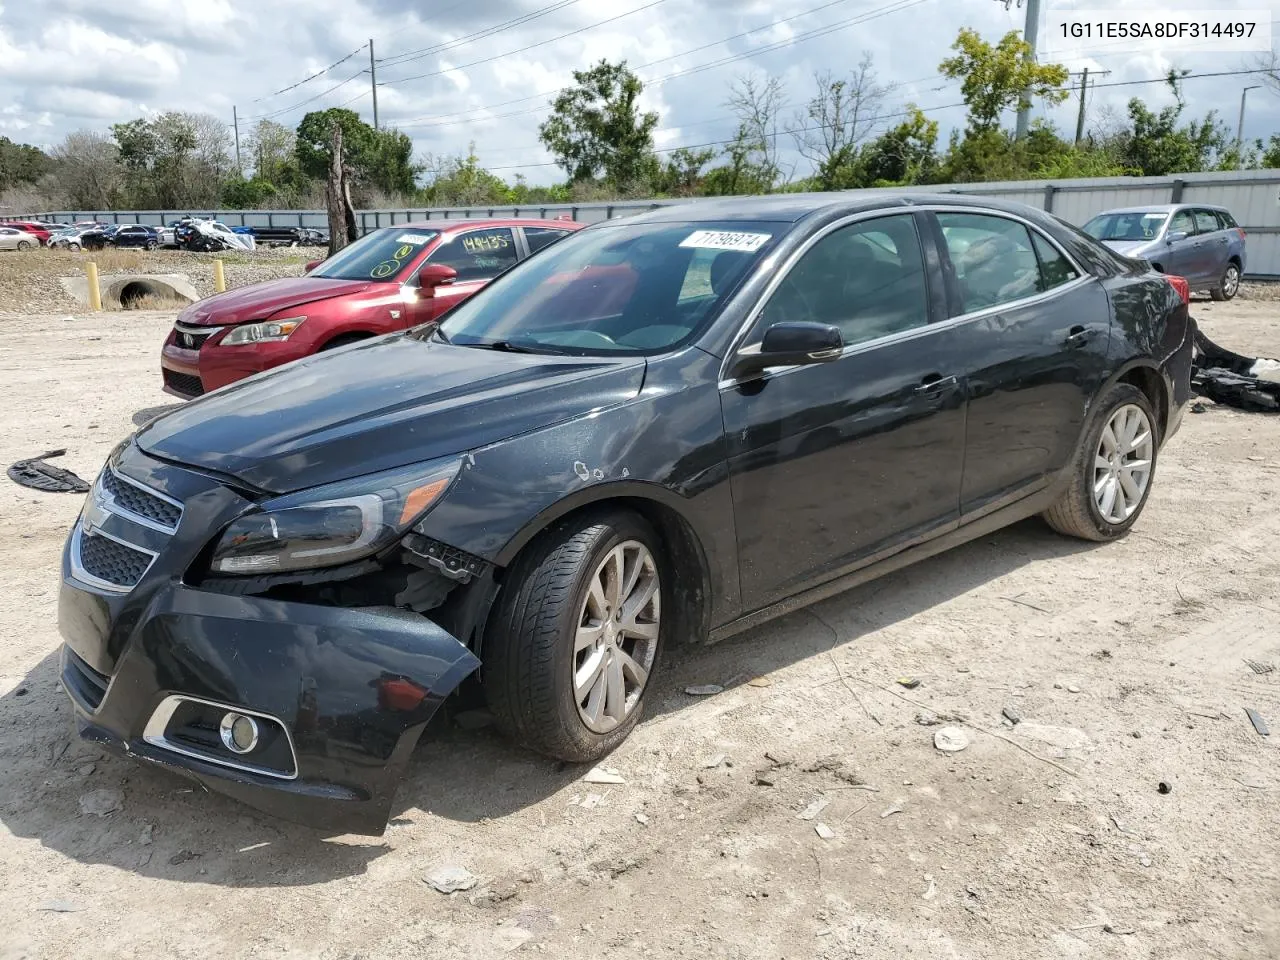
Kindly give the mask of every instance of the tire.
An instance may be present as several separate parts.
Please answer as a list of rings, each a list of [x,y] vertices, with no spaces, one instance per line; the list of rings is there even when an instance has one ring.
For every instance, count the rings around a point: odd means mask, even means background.
[[[630,511],[608,510],[574,518],[554,528],[527,548],[511,568],[488,621],[483,648],[483,690],[498,727],[517,742],[545,755],[571,762],[597,761],[621,743],[640,720],[666,632],[660,613],[667,601],[670,579],[652,527]],[[651,597],[631,613],[631,621],[652,634],[647,639],[613,632],[628,621],[609,617],[609,607],[598,607],[590,588],[612,563],[617,550],[642,567],[634,588],[619,607]],[[615,597],[607,583],[625,580],[635,568],[623,560],[624,576],[605,583],[603,602]],[[598,638],[577,650],[576,639],[595,633]],[[575,690],[577,676],[596,678],[582,686],[582,697]],[[642,684],[628,662],[644,670]],[[591,671],[592,662],[604,666]],[[595,710],[594,729],[589,715]]]
[[[1146,395],[1133,385],[1121,383],[1110,388],[1097,404],[1073,463],[1070,484],[1055,503],[1042,515],[1051,528],[1062,534],[1087,540],[1101,542],[1117,539],[1129,530],[1141,514],[1150,492],[1156,469],[1159,446],[1158,420]],[[1108,460],[1103,447],[1103,436],[1122,411],[1131,411],[1136,408],[1145,418],[1147,444],[1127,458],[1131,462],[1148,463],[1136,506],[1132,502],[1132,487],[1121,482],[1118,477],[1127,473],[1131,484],[1139,484],[1140,469],[1123,466],[1112,474],[1115,496],[1110,517],[1102,512],[1104,504],[1094,495],[1095,483],[1104,483],[1108,478],[1097,476],[1103,462]],[[1141,439],[1143,432],[1140,428],[1134,439]],[[1107,492],[1103,486],[1100,498]]]
[[[155,250],[157,245],[156,242],[148,240],[144,245],[144,249],[149,252]]]
[[[1239,289],[1240,277],[1240,266],[1231,260],[1226,266],[1219,284],[1210,291],[1211,296],[1214,301],[1228,301],[1234,298]]]
[[[17,249],[20,251],[26,251],[31,249],[32,244],[28,241],[24,240],[20,240],[17,244]]]
[[[80,243],[71,242],[66,245],[66,249],[70,252],[79,252],[81,248]]]

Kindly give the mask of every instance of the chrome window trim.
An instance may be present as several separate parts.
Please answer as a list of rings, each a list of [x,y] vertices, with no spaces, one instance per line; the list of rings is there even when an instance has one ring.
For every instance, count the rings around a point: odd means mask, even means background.
[[[950,317],[945,320],[846,346],[838,359],[893,343],[914,339],[932,331],[949,329],[1005,311],[1026,307],[1084,286],[1097,278],[1082,268],[1058,242],[1024,217],[988,208],[931,204],[932,205],[888,208],[850,215],[828,225],[793,252],[771,280],[735,336],[722,362],[717,388],[724,389],[745,381],[727,375],[733,360],[770,298],[801,257],[822,239],[836,230],[857,222],[918,211],[973,214],[999,217],[1015,221],[1036,232],[1062,254],[1078,275],[1075,279],[1030,296]],[[771,367],[752,375],[751,380],[775,376],[812,365],[804,364]],[[949,251],[938,251],[948,257]]]
[[[72,578],[82,584],[102,592],[123,595],[130,593],[136,585],[123,585],[104,580],[86,571],[81,562],[81,541],[83,533],[83,519],[78,519],[72,533],[68,559]],[[157,553],[107,533],[100,529],[93,529],[93,535],[103,537],[125,547],[150,556],[147,566],[139,578],[139,583],[146,576],[157,557]]]
[[[173,534],[177,528],[177,524],[169,526],[136,513],[123,506],[102,484],[101,475],[95,483],[93,494],[107,511],[124,517],[137,524],[162,533]],[[114,478],[177,508],[179,512],[179,524],[184,510],[183,504],[148,486],[123,475],[109,465],[106,469],[110,471]],[[128,546],[143,549],[125,541],[118,541]]]
[[[282,780],[296,780],[299,776],[299,767],[295,745],[288,727],[277,717],[255,710],[187,695],[169,695],[159,704],[148,720],[143,733],[144,741],[161,749],[216,765]],[[289,748],[293,769],[290,774],[252,764],[240,763],[173,743],[165,735],[168,724],[176,710],[183,702],[195,703],[229,712],[234,712],[271,722],[282,730]]]

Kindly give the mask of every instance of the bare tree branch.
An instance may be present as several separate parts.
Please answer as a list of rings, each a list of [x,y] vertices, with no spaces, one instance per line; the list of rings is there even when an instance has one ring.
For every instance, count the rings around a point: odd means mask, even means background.
[[[877,120],[889,88],[878,83],[870,54],[864,56],[847,78],[838,78],[829,70],[815,73],[814,79],[817,90],[803,112],[797,114],[788,129],[799,151],[819,172],[848,161],[859,146],[871,137],[877,126]]]

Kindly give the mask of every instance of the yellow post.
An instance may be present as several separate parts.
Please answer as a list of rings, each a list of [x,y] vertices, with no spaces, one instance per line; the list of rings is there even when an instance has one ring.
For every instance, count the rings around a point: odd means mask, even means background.
[[[92,311],[99,312],[102,308],[98,269],[96,262],[88,260],[86,268],[89,304]]]
[[[224,270],[224,265],[222,259],[216,259],[213,261],[214,273],[214,280],[215,292],[219,293],[225,292],[226,288]]]

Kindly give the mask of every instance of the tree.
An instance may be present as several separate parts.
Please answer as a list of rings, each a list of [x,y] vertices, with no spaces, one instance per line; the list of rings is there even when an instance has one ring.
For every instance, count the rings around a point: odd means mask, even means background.
[[[782,177],[778,152],[779,116],[787,101],[780,82],[775,76],[764,80],[749,74],[738,77],[731,83],[729,97],[725,104],[739,120],[738,138],[734,146],[740,152],[745,149],[744,163],[754,178],[764,185],[765,192],[772,189]]]
[[[466,157],[458,156],[439,158],[428,156],[422,166],[431,180],[423,192],[425,202],[445,206],[463,206],[507,203],[509,199],[509,187],[500,178],[481,167],[472,141]]]
[[[54,176],[61,201],[73,209],[96,210],[110,209],[119,199],[124,177],[117,145],[108,137],[98,132],[81,130],[68,134],[62,142],[50,151],[54,164]]]
[[[674,150],[669,154],[657,179],[657,189],[659,193],[683,197],[689,197],[698,195],[702,186],[703,177],[702,169],[714,159],[715,153],[710,149],[697,150],[683,147]]]
[[[273,182],[284,179],[284,173],[290,167],[296,167],[295,133],[283,125],[271,120],[264,119],[255,124],[246,138],[245,147],[255,176]]]
[[[417,169],[412,162],[412,142],[408,136],[391,128],[376,131],[353,111],[339,108],[307,113],[297,128],[295,150],[299,167],[303,174],[314,179],[326,179],[331,163],[332,130],[336,126],[341,128],[345,164],[350,172],[352,186],[375,190],[390,196],[402,196],[414,192]]]
[[[887,131],[863,148],[859,160],[866,184],[870,186],[893,186],[933,182],[937,174],[936,148],[939,126],[936,121],[929,120],[915,104],[907,104],[908,118]]]
[[[36,184],[53,166],[53,162],[49,156],[35,146],[15,143],[6,137],[0,136],[0,191],[18,184]]]
[[[167,112],[151,120],[137,119],[112,127],[129,188],[131,202],[136,206],[170,208],[213,205],[219,199],[222,186],[230,167],[228,155],[229,140],[223,123],[210,115]]]
[[[951,79],[960,80],[962,96],[968,108],[969,131],[977,132],[998,129],[1002,112],[1012,108],[1020,109],[1031,106],[1031,97],[1040,98],[1051,104],[1062,103],[1069,93],[1061,87],[1070,75],[1064,66],[1057,64],[1038,64],[1030,57],[1031,48],[1016,31],[1009,31],[994,48],[970,28],[962,28],[952,47],[958,54],[939,63],[939,73]]]
[[[616,187],[624,189],[639,182],[654,166],[652,132],[659,120],[657,112],[641,112],[638,103],[644,85],[624,61],[613,64],[603,59],[589,70],[573,72],[574,86],[563,89],[551,103],[551,115],[539,128],[539,138],[573,182],[603,178]]]
[[[1175,96],[1177,102],[1155,113],[1139,98],[1132,98],[1127,106],[1132,128],[1121,139],[1121,157],[1124,165],[1142,175],[1155,176],[1212,169],[1217,161],[1228,151],[1232,140],[1227,129],[1218,119],[1215,111],[1211,111],[1200,121],[1194,121],[1178,126],[1185,107],[1180,85],[1181,76],[1171,71],[1166,79]]]
[[[816,94],[796,117],[789,131],[795,140],[798,152],[813,164],[815,185],[820,190],[841,189],[859,185],[858,150],[872,133],[888,89],[878,83],[870,55],[864,55],[858,66],[845,78],[837,78],[829,71],[815,73]]]

